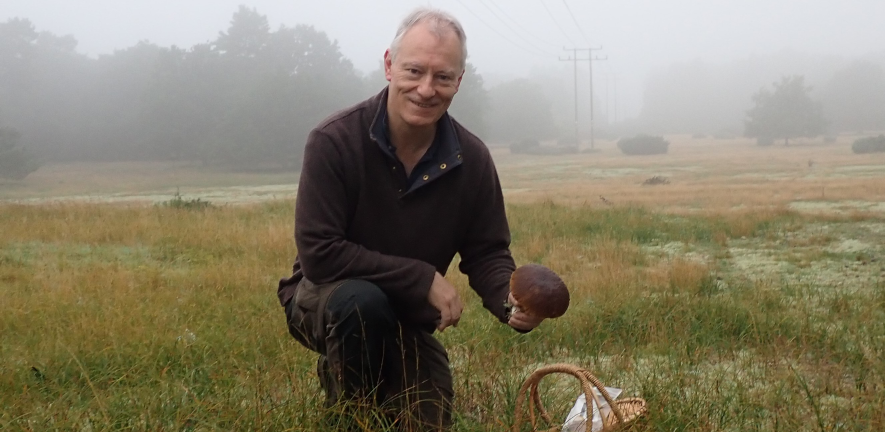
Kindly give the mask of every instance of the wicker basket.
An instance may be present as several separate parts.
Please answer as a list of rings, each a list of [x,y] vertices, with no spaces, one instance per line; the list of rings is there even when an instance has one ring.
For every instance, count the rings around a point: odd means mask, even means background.
[[[523,412],[522,405],[527,393],[530,393],[529,406],[529,419],[533,431],[537,431],[537,420],[535,410],[550,425],[556,424],[542,405],[538,388],[540,381],[544,376],[554,373],[564,373],[573,375],[581,382],[581,386],[589,406],[591,400],[596,402],[597,407],[601,405],[596,393],[592,391],[594,385],[611,408],[611,412],[603,419],[603,430],[607,432],[621,429],[631,424],[647,412],[646,400],[639,398],[627,398],[617,401],[613,401],[605,388],[596,377],[587,370],[571,364],[554,364],[539,368],[528,377],[522,386],[517,397],[515,411],[515,421],[511,432],[518,432],[523,422]],[[551,432],[559,432],[563,426],[558,425],[544,431]],[[586,432],[591,432],[592,422],[589,418],[586,423]]]

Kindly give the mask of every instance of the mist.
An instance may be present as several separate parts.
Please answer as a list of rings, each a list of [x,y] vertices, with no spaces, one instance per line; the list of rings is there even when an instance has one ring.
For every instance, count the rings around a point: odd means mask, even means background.
[[[669,2],[469,1],[312,2],[232,1],[80,2],[14,0],[0,7],[0,126],[17,130],[21,145],[46,160],[187,160],[207,164],[298,168],[304,139],[312,127],[327,115],[380,91],[386,85],[379,64],[401,18],[416,6],[429,5],[452,12],[462,21],[468,37],[468,71],[450,112],[491,146],[505,146],[524,139],[561,141],[588,134],[591,122],[598,137],[609,138],[638,133],[740,135],[754,94],[785,76],[803,76],[827,121],[827,134],[885,131],[885,52],[879,19],[885,15],[885,4],[872,1],[814,2]],[[572,50],[593,48],[592,107],[588,52]]]

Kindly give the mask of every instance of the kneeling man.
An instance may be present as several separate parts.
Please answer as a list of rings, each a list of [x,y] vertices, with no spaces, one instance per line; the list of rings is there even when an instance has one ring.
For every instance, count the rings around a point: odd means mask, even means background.
[[[509,250],[510,236],[500,184],[490,154],[484,143],[446,113],[459,88],[466,64],[466,38],[460,23],[446,12],[420,8],[404,19],[383,59],[388,87],[372,98],[332,115],[312,130],[306,145],[296,205],[295,236],[298,252],[291,277],[280,281],[278,295],[286,312],[289,331],[302,345],[320,354],[317,369],[329,405],[342,401],[362,401],[393,408],[402,426],[410,430],[443,430],[451,425],[452,377],[445,348],[431,335],[458,323],[463,307],[457,291],[443,276],[456,253],[461,255],[459,270],[468,276],[471,288],[482,298],[484,307],[501,321],[522,332],[536,327],[542,320],[517,311],[510,318],[504,308],[509,296],[509,281],[515,266]]]

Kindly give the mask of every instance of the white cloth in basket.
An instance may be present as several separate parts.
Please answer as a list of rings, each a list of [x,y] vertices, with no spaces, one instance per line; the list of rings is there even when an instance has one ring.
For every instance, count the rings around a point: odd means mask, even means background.
[[[574,405],[568,414],[562,428],[562,432],[586,432],[587,410],[586,394],[581,393],[578,397]],[[592,423],[591,430],[595,432],[601,431],[603,427],[602,416],[607,416],[611,410],[607,402],[597,388],[592,389],[600,402],[601,406],[597,407],[595,401],[592,401]],[[613,401],[622,393],[622,389],[609,387],[604,387]]]

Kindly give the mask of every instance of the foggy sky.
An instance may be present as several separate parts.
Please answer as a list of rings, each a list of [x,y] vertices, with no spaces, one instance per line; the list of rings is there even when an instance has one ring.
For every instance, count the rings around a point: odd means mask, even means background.
[[[672,0],[665,2],[653,0],[453,0],[319,1],[285,0],[0,0],[0,22],[13,17],[29,18],[38,30],[73,36],[79,41],[78,51],[94,56],[131,46],[143,39],[162,46],[176,45],[185,48],[217,38],[218,32],[226,29],[239,4],[246,5],[267,16],[273,29],[281,25],[311,24],[338,42],[342,52],[363,73],[377,68],[401,18],[416,6],[428,5],[449,11],[461,19],[468,37],[469,59],[489,81],[526,75],[534,68],[563,68],[572,66],[557,59],[568,54],[562,47],[604,47],[595,54],[609,59],[594,64],[597,91],[608,81],[617,80],[619,104],[624,115],[632,115],[640,110],[643,85],[650,74],[676,62],[695,60],[722,62],[787,50],[805,53],[845,56],[885,55],[885,33],[882,29],[885,2],[877,0]],[[565,6],[570,7],[583,32],[577,28]]]

